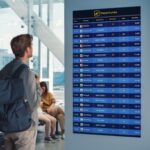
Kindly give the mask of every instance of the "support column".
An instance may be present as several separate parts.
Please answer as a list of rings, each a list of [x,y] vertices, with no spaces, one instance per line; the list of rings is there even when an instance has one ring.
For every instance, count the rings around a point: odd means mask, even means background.
[[[48,74],[49,84],[49,90],[52,91],[53,91],[53,54],[52,54],[50,49],[47,49],[47,63],[48,67],[47,65],[48,70]],[[48,0],[47,9],[47,24],[50,29],[52,21],[53,9],[53,0]]]
[[[39,72],[38,72],[41,79],[42,77],[42,71],[41,58],[41,41],[38,37],[38,56],[39,64],[38,68]],[[39,14],[38,14],[41,19],[42,16],[42,0],[39,0]]]

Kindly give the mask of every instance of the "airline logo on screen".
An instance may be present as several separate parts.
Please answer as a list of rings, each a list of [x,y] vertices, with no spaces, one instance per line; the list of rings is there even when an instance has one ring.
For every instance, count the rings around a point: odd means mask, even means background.
[[[107,15],[115,15],[119,12],[115,11],[104,11],[98,10],[94,10],[94,17],[97,17]]]

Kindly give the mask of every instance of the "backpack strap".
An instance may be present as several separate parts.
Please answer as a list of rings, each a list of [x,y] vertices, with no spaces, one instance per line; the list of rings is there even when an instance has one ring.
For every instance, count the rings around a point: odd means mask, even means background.
[[[12,77],[14,78],[18,78],[23,70],[26,68],[27,68],[29,67],[25,64],[21,64],[16,70],[13,74]]]

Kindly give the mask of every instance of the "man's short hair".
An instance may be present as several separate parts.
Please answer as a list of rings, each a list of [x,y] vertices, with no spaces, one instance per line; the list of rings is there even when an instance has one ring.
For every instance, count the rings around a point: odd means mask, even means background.
[[[32,46],[32,42],[33,38],[32,35],[28,34],[22,34],[20,35],[19,35],[15,37],[12,39],[10,44],[11,46],[11,48],[13,52],[16,57],[23,57],[25,52],[27,48],[27,47],[31,47]]]

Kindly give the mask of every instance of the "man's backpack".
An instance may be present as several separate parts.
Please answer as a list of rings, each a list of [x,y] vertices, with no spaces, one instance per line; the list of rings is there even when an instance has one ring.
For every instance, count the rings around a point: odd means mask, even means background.
[[[32,121],[31,116],[31,111],[29,111],[29,106],[28,102],[26,98],[24,86],[23,81],[21,78],[19,78],[20,75],[23,70],[24,69],[28,67],[27,65],[23,64],[18,67],[18,68],[12,76],[6,79],[2,80],[0,80],[0,131],[7,133],[10,133],[23,131],[27,129],[31,126]]]

